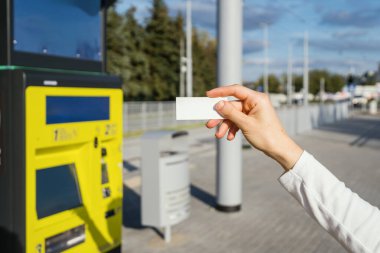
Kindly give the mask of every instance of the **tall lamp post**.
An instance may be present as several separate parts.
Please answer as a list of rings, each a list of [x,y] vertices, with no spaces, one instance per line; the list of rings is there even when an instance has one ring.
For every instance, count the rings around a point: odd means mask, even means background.
[[[232,84],[242,84],[242,16],[243,0],[218,0],[218,45],[217,82],[218,86],[222,86]],[[216,209],[225,212],[235,212],[241,210],[242,196],[242,167],[241,136],[239,133],[234,140],[230,142],[225,139],[218,140],[217,145],[218,149],[217,160],[217,170]]]
[[[268,49],[269,44],[268,37],[268,25],[265,23],[262,24],[263,28],[264,35],[263,38],[264,56],[264,92],[268,94],[269,94],[269,83],[268,78],[269,72],[269,68]]]
[[[186,0],[186,57],[187,61],[186,68],[186,78],[186,93],[187,97],[192,97],[193,95],[193,83],[192,56],[192,9],[191,0]]]
[[[304,70],[303,77],[303,91],[304,105],[307,106],[308,104],[309,85],[309,57],[308,38],[308,32],[305,32],[304,37],[304,67],[303,72]]]
[[[292,93],[293,75],[293,48],[291,43],[289,44],[288,53],[288,61],[287,80],[287,103],[289,107],[292,103]]]

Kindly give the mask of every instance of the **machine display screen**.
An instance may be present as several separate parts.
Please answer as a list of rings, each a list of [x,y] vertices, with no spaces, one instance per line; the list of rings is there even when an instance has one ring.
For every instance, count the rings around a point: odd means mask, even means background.
[[[101,61],[102,57],[102,40],[101,23],[102,21],[100,7],[101,7],[100,0],[14,0],[13,37],[13,46],[15,51],[48,55],[97,61]]]
[[[82,205],[82,201],[76,173],[76,169],[74,164],[70,164],[38,170],[36,173],[36,198],[37,214],[39,219],[64,211],[78,207]]]
[[[46,124],[70,123],[77,122],[108,120],[110,119],[110,97],[88,97],[66,96],[46,96]]]

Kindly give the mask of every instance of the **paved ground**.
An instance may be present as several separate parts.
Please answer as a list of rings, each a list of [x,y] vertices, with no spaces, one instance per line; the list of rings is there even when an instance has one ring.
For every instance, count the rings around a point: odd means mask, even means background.
[[[340,245],[333,239],[309,217],[298,204],[281,186],[277,181],[282,172],[281,168],[274,162],[257,151],[249,149],[243,151],[244,166],[243,207],[241,212],[233,214],[220,213],[214,210],[215,178],[215,144],[212,131],[204,128],[189,131],[192,140],[190,161],[191,173],[192,213],[189,219],[173,227],[173,242],[166,245],[156,230],[142,227],[140,222],[139,169],[140,140],[136,138],[125,140],[125,182],[123,242],[123,252],[135,253],[156,252],[180,253],[185,252],[237,252],[312,252],[329,253],[344,252]],[[297,142],[316,157],[354,191],[374,205],[380,206],[380,116],[355,116],[354,118],[294,137]]]

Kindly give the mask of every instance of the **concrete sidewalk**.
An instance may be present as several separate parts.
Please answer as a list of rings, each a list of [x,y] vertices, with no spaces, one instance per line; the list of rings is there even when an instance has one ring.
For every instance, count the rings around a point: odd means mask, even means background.
[[[248,149],[243,151],[243,195],[243,208],[241,212],[233,214],[220,213],[214,210],[215,178],[215,142],[212,130],[202,128],[189,131],[192,140],[190,152],[191,184],[192,201],[191,218],[173,227],[172,243],[166,245],[155,229],[142,227],[140,221],[140,184],[139,175],[140,158],[139,139],[126,139],[125,144],[125,172],[123,232],[123,252],[135,253],[154,252],[169,252],[173,253],[188,252],[316,252],[324,253],[331,252],[345,252],[339,244],[306,214],[294,199],[282,188],[277,179],[283,172],[279,165],[256,150]],[[311,153],[354,191],[374,205],[380,206],[380,116],[355,116],[354,118],[331,125],[296,136],[295,139],[300,145]]]

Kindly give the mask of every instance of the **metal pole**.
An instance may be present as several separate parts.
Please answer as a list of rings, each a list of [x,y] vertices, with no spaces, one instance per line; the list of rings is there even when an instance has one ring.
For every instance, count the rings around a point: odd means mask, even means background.
[[[263,25],[264,37],[263,37],[264,55],[264,92],[268,94],[269,93],[268,74],[268,67],[269,63],[268,54],[268,26],[265,22]]]
[[[161,101],[159,102],[158,103],[158,108],[157,106],[158,112],[158,127],[161,128],[163,127],[163,102]]]
[[[141,119],[142,129],[145,130],[147,129],[147,102],[142,102],[141,107]]]
[[[218,73],[217,80],[218,86],[242,83],[242,12],[243,4],[242,0],[218,0],[218,60],[217,67]],[[240,134],[238,134],[234,140],[230,142],[225,139],[218,140],[217,145],[218,149],[217,158],[217,170],[216,209],[225,212],[235,212],[241,210],[242,194],[242,154],[241,149],[242,143]]]
[[[129,130],[128,123],[129,125],[128,114],[129,116],[128,109],[128,102],[124,102],[123,105],[124,103],[123,121],[123,131],[128,132]]]
[[[320,80],[320,102],[322,103],[324,102],[325,86],[325,79],[322,77]]]
[[[303,92],[304,92],[303,96],[304,100],[304,105],[307,106],[308,104],[309,85],[309,61],[308,42],[308,32],[305,32],[304,37],[304,64],[303,83]]]
[[[186,48],[187,68],[187,79],[186,90],[186,94],[189,98],[193,96],[193,83],[192,79],[193,75],[192,66],[192,15],[192,11],[191,0],[187,0],[186,9]]]
[[[180,44],[180,90],[179,88],[180,92],[179,93],[180,97],[184,97],[185,95],[185,82],[184,75],[186,72],[186,59],[184,56],[184,43],[183,39],[181,39]]]
[[[291,42],[289,45],[288,52],[288,65],[287,82],[287,104],[290,106],[292,103],[292,86],[293,80],[292,82],[293,62],[293,51]]]

